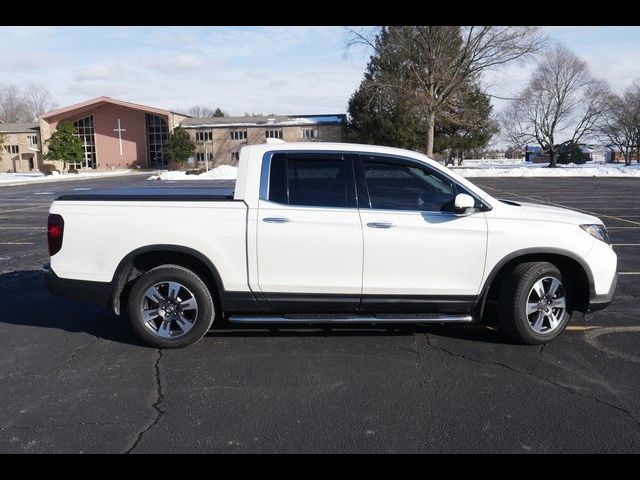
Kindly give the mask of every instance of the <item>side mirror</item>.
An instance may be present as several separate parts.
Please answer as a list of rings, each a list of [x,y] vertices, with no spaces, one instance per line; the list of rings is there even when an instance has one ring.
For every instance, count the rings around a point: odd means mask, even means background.
[[[454,211],[456,215],[467,215],[473,213],[475,210],[475,199],[471,196],[467,194],[461,193],[456,196],[454,202]]]

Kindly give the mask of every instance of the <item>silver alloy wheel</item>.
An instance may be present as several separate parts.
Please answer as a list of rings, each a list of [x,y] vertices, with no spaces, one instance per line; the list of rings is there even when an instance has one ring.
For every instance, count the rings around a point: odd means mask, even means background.
[[[554,331],[559,326],[566,311],[566,301],[565,290],[559,279],[548,276],[540,279],[534,284],[527,298],[526,312],[527,318],[532,329],[539,334],[548,334]]]
[[[147,289],[140,305],[141,315],[145,325],[151,332],[163,338],[177,338],[183,336],[193,328],[198,312],[198,305],[194,294],[185,286],[177,282],[159,282]]]

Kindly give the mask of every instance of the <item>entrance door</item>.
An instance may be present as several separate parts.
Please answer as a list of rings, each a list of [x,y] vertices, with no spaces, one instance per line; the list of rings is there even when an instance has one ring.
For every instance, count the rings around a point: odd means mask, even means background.
[[[274,310],[290,313],[304,312],[353,311],[357,309],[361,293],[363,248],[361,223],[356,204],[352,160],[340,154],[318,152],[276,154],[270,157],[268,191],[260,196],[257,220],[258,280],[261,291]]]

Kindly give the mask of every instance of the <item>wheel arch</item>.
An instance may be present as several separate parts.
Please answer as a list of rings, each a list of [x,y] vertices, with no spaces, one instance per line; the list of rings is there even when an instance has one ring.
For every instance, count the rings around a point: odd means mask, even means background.
[[[191,248],[178,245],[162,244],[141,247],[132,251],[123,258],[116,269],[112,280],[113,290],[111,305],[114,313],[120,314],[121,305],[126,302],[126,297],[134,280],[150,269],[165,264],[176,264],[190,269],[200,276],[210,290],[216,306],[220,308],[224,287],[219,272],[210,259],[200,252]]]
[[[499,287],[506,274],[519,264],[527,262],[542,261],[548,262],[554,265],[565,275],[578,280],[569,284],[571,298],[575,298],[574,309],[586,313],[588,309],[591,294],[595,291],[593,275],[585,261],[573,252],[562,249],[550,248],[529,248],[513,252],[501,259],[493,268],[487,277],[479,295],[476,310],[477,317],[482,319],[487,302],[496,300]]]

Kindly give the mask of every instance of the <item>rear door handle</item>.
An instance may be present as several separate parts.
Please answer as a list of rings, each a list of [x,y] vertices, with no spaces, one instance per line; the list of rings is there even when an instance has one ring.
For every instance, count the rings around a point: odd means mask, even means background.
[[[373,228],[390,228],[395,227],[395,224],[388,222],[371,222],[366,224],[368,225],[366,226]]]
[[[286,223],[290,221],[289,218],[281,217],[267,217],[263,218],[263,221],[267,223]]]

